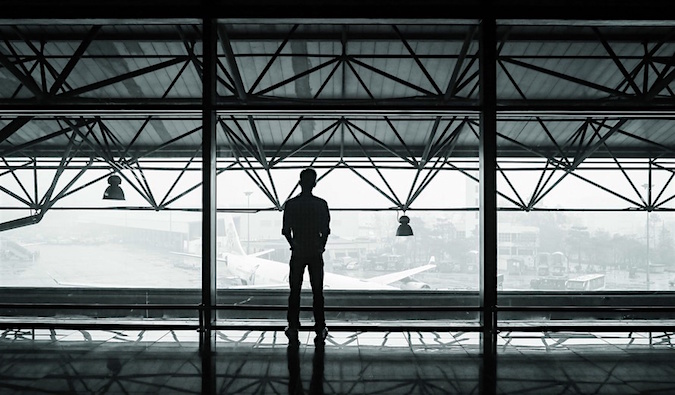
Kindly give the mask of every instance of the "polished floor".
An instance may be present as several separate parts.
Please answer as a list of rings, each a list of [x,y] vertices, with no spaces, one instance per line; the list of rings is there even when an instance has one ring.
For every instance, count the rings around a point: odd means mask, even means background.
[[[498,393],[503,394],[675,394],[675,335],[671,333],[500,333],[497,365],[484,364],[479,352],[479,339],[477,333],[455,332],[333,332],[324,344],[316,343],[310,333],[301,332],[300,345],[290,345],[282,332],[270,331],[218,331],[217,353],[214,358],[202,360],[198,352],[197,333],[176,331],[7,330],[0,333],[0,394],[200,394],[204,386],[213,386],[211,392],[222,394],[460,394]],[[203,364],[212,364],[214,374],[210,379],[202,377]]]

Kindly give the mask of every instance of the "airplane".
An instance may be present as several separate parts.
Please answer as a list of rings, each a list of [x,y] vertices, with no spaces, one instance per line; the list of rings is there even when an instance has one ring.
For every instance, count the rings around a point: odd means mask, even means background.
[[[263,251],[247,255],[242,246],[232,218],[227,216],[225,222],[225,237],[218,238],[223,242],[222,247],[223,252],[217,259],[217,273],[225,269],[234,283],[228,288],[275,288],[288,287],[289,263],[260,258],[273,250]],[[327,272],[324,273],[324,289],[357,290],[415,290],[432,289],[429,285],[411,278],[412,276],[434,268],[436,259],[432,256],[427,264],[418,267],[365,279]],[[201,255],[179,252],[171,252],[174,254],[191,258],[201,259]],[[308,271],[304,271],[303,288],[310,288]],[[400,281],[400,286],[391,285]]]

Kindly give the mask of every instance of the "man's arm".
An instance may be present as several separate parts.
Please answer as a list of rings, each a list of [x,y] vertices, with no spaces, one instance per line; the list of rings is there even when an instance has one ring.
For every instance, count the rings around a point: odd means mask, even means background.
[[[330,215],[327,203],[326,204],[324,200],[324,207],[322,211],[321,222],[321,240],[322,250],[325,250],[325,246],[327,243],[328,236],[330,233]]]
[[[283,216],[282,233],[286,239],[288,243],[291,250],[293,250],[294,246],[290,224],[290,217],[288,204],[284,209]]]

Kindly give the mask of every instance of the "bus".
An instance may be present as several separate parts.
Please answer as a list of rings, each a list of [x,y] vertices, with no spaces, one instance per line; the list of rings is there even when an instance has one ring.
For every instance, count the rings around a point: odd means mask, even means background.
[[[603,289],[605,286],[605,274],[588,274],[572,278],[567,280],[565,286],[566,290],[583,291],[589,291]]]

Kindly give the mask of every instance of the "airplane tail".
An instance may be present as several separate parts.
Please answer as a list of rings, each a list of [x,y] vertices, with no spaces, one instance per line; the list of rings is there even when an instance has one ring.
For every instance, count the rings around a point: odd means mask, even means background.
[[[219,231],[219,246],[220,244],[219,252],[222,253],[238,255],[246,255],[245,251],[242,246],[241,242],[232,217],[231,215],[226,214],[224,217],[224,224],[222,225],[224,230],[224,236]]]

